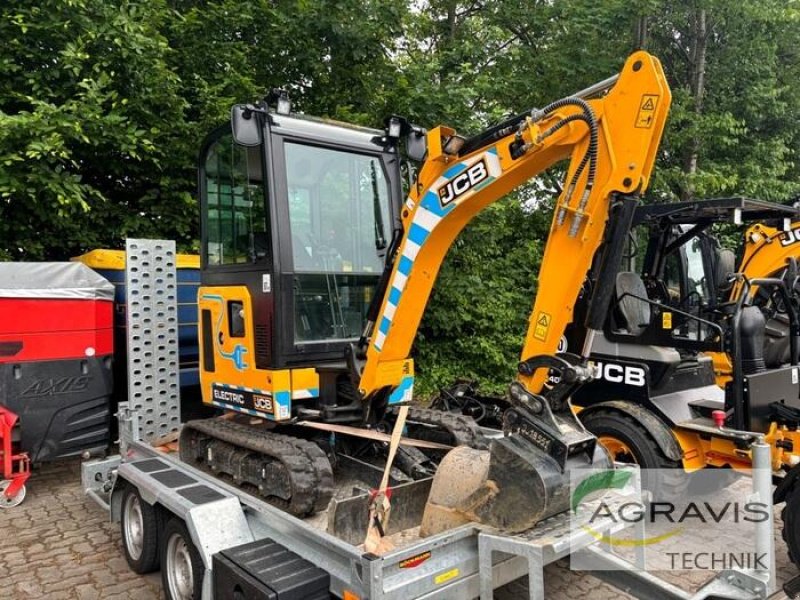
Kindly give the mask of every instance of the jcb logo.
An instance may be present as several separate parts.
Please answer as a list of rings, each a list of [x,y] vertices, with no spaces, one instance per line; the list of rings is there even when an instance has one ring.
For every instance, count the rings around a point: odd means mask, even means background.
[[[794,244],[800,242],[800,229],[791,229],[791,230],[783,232],[780,237],[780,242],[783,247],[789,246]]]
[[[443,206],[458,198],[488,177],[488,172],[485,161],[482,158],[478,163],[474,164],[465,171],[450,181],[438,190],[440,201]]]
[[[595,362],[593,366],[593,371],[595,379],[601,379],[611,383],[619,383],[633,386],[642,387],[646,385],[646,373],[644,368],[610,363]]]
[[[254,395],[253,398],[254,409],[268,412],[272,412],[273,408],[272,400],[266,397],[258,395]]]
[[[88,376],[55,378],[37,380],[22,392],[22,397],[30,397],[49,396],[79,392],[87,389],[91,378]]]

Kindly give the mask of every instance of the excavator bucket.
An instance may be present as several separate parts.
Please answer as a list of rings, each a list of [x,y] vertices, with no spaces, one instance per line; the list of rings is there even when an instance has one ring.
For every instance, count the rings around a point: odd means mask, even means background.
[[[611,461],[600,445],[595,446],[592,458],[583,453],[570,458],[565,466],[520,435],[511,435],[493,441],[489,451],[460,446],[450,451],[441,462],[433,481],[421,524],[420,535],[429,536],[471,522],[478,522],[512,533],[524,531],[536,525],[539,521],[568,510],[570,499],[570,468],[610,468]]]
[[[504,436],[493,441],[488,451],[461,446],[450,451],[441,462],[435,475],[421,525],[420,535],[427,536],[470,522],[478,522],[512,533],[527,530],[543,519],[565,511],[569,508],[571,470],[576,469],[603,469],[612,467],[611,459],[593,435],[582,426],[563,399],[563,394],[571,389],[566,381],[551,390],[550,397],[531,394],[517,382],[511,385],[512,406],[504,413]],[[571,367],[564,360],[547,357],[545,364],[559,367],[563,375]]]

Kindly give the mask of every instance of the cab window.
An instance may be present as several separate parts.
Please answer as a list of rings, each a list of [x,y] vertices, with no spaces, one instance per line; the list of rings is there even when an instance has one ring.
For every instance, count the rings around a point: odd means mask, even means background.
[[[236,144],[230,134],[222,136],[209,147],[204,163],[206,226],[207,238],[205,247],[206,263],[211,266],[262,262],[268,259],[270,252],[268,215],[266,209],[262,151],[260,147],[246,147]]]
[[[388,188],[379,159],[375,157],[287,142],[286,151],[290,225],[292,240],[292,252],[295,271],[314,272],[349,272],[366,273],[379,272],[384,264],[379,253],[386,245],[386,229],[388,225]]]
[[[687,274],[687,284],[688,288],[685,295],[695,297],[693,304],[703,305],[708,303],[710,296],[703,256],[702,242],[700,237],[695,237],[686,244]]]
[[[366,312],[373,295],[383,264],[391,228],[388,184],[380,160],[377,156],[287,142],[285,148],[292,258],[294,271],[295,343],[349,339],[357,337],[363,328]]]

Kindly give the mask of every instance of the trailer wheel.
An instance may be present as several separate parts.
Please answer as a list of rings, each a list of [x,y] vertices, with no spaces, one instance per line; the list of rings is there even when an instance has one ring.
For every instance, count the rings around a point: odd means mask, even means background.
[[[800,538],[800,492],[796,485],[787,494],[784,507],[781,513],[781,517],[783,522],[782,533],[782,537],[787,547],[789,558],[796,566],[800,567]]]
[[[162,584],[167,600],[200,600],[202,592],[202,586],[205,569],[201,556],[193,543],[184,523],[176,517],[167,522],[162,538],[161,561]]]
[[[628,415],[616,410],[596,410],[581,418],[583,424],[609,452],[615,462],[637,464],[642,470],[642,484],[644,488],[676,496],[685,492],[689,483],[689,478],[680,462],[669,458],[659,446],[654,438],[643,425]],[[674,470],[674,476],[660,485],[648,478],[647,469]]]
[[[131,569],[138,574],[146,574],[157,570],[159,566],[157,517],[155,508],[143,500],[135,487],[127,486],[123,495],[121,519],[120,518],[121,533],[125,557]]]

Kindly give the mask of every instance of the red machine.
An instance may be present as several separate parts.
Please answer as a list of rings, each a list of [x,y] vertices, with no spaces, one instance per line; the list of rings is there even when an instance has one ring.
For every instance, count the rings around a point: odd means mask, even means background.
[[[9,498],[12,491],[23,489],[29,464],[82,454],[104,452],[109,445],[111,415],[113,335],[113,285],[85,265],[78,263],[0,263],[0,409],[0,440],[3,459],[4,498]],[[13,428],[15,450],[11,450]]]

